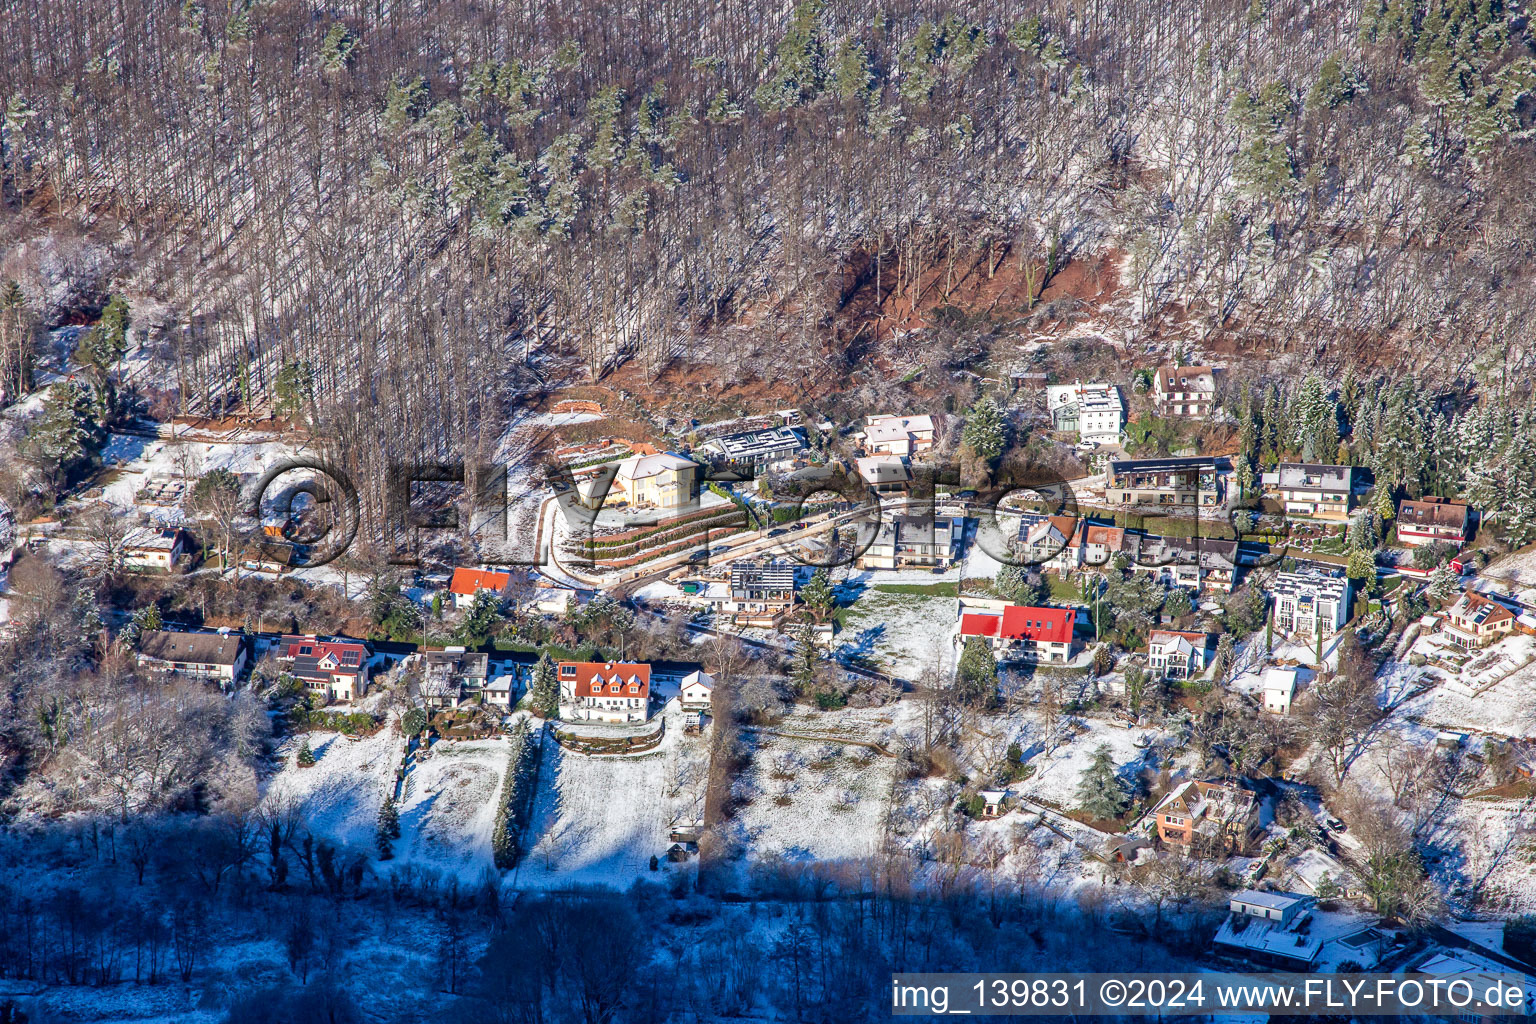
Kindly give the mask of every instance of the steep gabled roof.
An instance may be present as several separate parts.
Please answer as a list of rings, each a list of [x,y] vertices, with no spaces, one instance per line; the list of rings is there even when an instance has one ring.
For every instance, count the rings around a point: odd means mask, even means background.
[[[560,662],[557,666],[557,677],[564,683],[574,679],[573,692],[577,698],[604,696],[648,697],[651,677],[651,665],[647,663],[594,663]],[[639,688],[636,693],[630,691],[631,683]]]

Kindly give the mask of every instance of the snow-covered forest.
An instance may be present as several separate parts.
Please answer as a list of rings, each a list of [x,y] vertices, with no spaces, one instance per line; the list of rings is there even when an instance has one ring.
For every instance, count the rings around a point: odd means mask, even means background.
[[[724,1016],[825,1021],[882,1016],[890,970],[1169,969],[1205,951],[1240,872],[1091,845],[1089,823],[1142,812],[1178,769],[1277,774],[1283,755],[1335,802],[1287,800],[1275,869],[1328,842],[1364,850],[1372,910],[1421,927],[1451,899],[1468,909],[1523,910],[1531,803],[1478,818],[1473,784],[1522,785],[1511,737],[1473,767],[1450,729],[1488,724],[1487,700],[1438,713],[1419,620],[1461,595],[1450,543],[1403,556],[1382,553],[1400,499],[1455,497],[1477,510],[1481,565],[1536,540],[1536,53],[1527,10],[1510,0],[1101,0],[512,3],[506,0],[51,0],[0,4],[0,517],[6,554],[0,682],[0,1017],[301,1022],[440,1019],[528,1024],[631,1024]],[[1284,644],[1308,686],[1294,719],[1260,713],[1266,575],[1210,600],[1115,568],[1112,583],[926,564],[885,589],[813,576],[795,636],[698,626],[680,584],[650,580],[684,611],[634,601],[645,585],[546,572],[553,612],[527,606],[535,575],[467,595],[389,562],[392,466],[510,465],[508,517],[551,557],[576,553],[536,464],[556,447],[591,469],[621,447],[636,458],[795,422],[816,465],[855,460],[875,414],[928,419],[925,454],[964,462],[966,484],[1042,462],[1075,485],[1104,470],[1104,453],[1044,429],[1045,382],[1123,381],[1126,455],[1230,458],[1238,493],[1289,460],[1370,469],[1373,489],[1339,521],[1336,564],[1365,586],[1419,567],[1392,631],[1380,593],[1361,595],[1378,646]],[[426,711],[399,649],[419,642],[538,654],[580,661],[705,662],[718,682],[707,729],[670,704],[653,748],[509,756],[505,737],[533,714],[509,682],[493,735],[455,736],[416,766]],[[358,484],[365,535],[349,558],[296,573],[229,566],[269,526],[242,504],[242,486],[294,452],[326,458]],[[1094,649],[1073,670],[1121,694],[1074,696],[1055,675],[1002,671],[980,636],[956,644],[967,583],[1010,603],[1092,608]],[[374,640],[378,687],[340,714],[273,666],[272,637],[310,632]],[[150,674],[136,645],[164,625],[265,637],[246,686]],[[1220,630],[1216,696],[1152,684],[1139,659],[1156,625]],[[128,509],[197,526],[201,569],[134,575],[123,564]],[[1209,363],[1215,413],[1161,415],[1154,368]],[[1432,669],[1484,688],[1535,663],[1485,655]],[[977,790],[998,779],[1031,786],[1007,821]],[[729,555],[706,530],[661,536],[679,550]],[[1487,726],[1528,740],[1525,694]],[[673,825],[697,816],[703,848],[669,850]],[[478,565],[475,551],[446,542],[433,569]],[[539,842],[513,868],[514,812]],[[750,513],[748,487],[711,496]],[[761,540],[807,525],[773,518]],[[1348,844],[1327,824],[1344,807]]]
[[[1483,368],[1518,392],[1529,352],[1532,147],[1527,136],[1534,65],[1522,15],[1498,0],[1327,4],[1263,0],[1157,5],[1130,2],[1006,4],[971,13],[933,2],[702,6],[305,3],[298,0],[200,0],[123,5],[77,0],[0,12],[0,89],[8,267],[29,313],[51,323],[95,302],[108,276],[159,301],[143,325],[171,373],[167,407],[201,412],[274,401],[283,368],[303,363],[313,375],[314,413],[341,459],[371,482],[388,459],[464,457],[492,449],[511,406],[566,371],[542,357],[563,352],[594,376],[628,365],[631,384],[702,366],[724,381],[791,379],[814,394],[844,380],[881,347],[911,344],[899,326],[968,277],[1025,276],[1032,291],[1073,261],[1105,267],[1123,300],[1110,320],[1127,337],[1193,338],[1446,382]]]

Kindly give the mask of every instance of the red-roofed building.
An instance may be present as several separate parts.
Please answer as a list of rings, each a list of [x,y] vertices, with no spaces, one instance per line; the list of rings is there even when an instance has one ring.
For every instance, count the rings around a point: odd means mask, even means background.
[[[276,655],[287,673],[301,681],[307,689],[330,700],[350,701],[364,696],[368,681],[371,652],[366,643],[354,640],[323,640],[314,636],[284,636],[277,642]]]
[[[449,589],[456,609],[466,609],[472,605],[476,594],[482,590],[500,593],[506,588],[511,578],[511,573],[465,568],[455,568],[450,582]]]
[[[560,662],[557,666],[557,676],[560,687],[560,717],[568,720],[631,723],[644,722],[648,718],[651,666],[643,663],[590,663]]]
[[[1515,615],[1506,607],[1480,593],[1466,592],[1444,613],[1445,633],[1458,646],[1468,649],[1482,647],[1512,632],[1516,621]]]
[[[1075,610],[1013,605],[1007,605],[997,614],[982,612],[964,612],[961,617],[959,643],[976,636],[984,638],[1001,659],[1051,663],[1065,663],[1073,656]]]

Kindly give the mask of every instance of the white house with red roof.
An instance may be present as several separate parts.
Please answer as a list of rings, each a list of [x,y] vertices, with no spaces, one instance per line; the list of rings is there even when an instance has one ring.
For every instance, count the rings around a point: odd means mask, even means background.
[[[1444,612],[1445,635],[1458,646],[1469,649],[1485,646],[1513,631],[1516,616],[1505,606],[1477,592],[1466,592]]]
[[[511,573],[459,567],[455,568],[448,588],[455,608],[462,610],[471,607],[476,595],[483,590],[499,594],[506,588],[511,578]]]
[[[572,721],[591,721],[617,723],[643,723],[649,716],[651,665],[643,663],[614,663],[560,662],[557,666],[557,676],[560,687],[560,718]]]
[[[957,642],[962,643],[973,637],[984,638],[1000,659],[1063,664],[1072,658],[1075,643],[1073,631],[1076,614],[1074,609],[1005,605],[998,611],[962,611]]]
[[[369,679],[371,652],[366,642],[349,639],[322,639],[316,636],[284,636],[277,642],[276,655],[286,672],[300,681],[311,692],[335,701],[352,701],[365,695]]]

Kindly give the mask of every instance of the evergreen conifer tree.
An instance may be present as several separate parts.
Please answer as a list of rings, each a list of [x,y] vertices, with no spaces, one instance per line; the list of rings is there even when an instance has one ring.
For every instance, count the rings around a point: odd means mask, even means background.
[[[800,598],[803,604],[811,613],[817,621],[821,621],[834,609],[835,597],[830,582],[830,577],[826,568],[817,568],[807,584],[800,592]]]
[[[991,396],[983,396],[968,410],[962,436],[962,444],[980,461],[990,463],[1001,455],[1007,444],[1006,425],[999,407]]]
[[[807,621],[801,627],[796,636],[796,647],[792,676],[797,692],[803,695],[810,693],[814,686],[819,660],[820,650],[819,637],[813,625]]]
[[[962,702],[974,706],[986,707],[995,700],[998,680],[996,661],[990,648],[984,638],[973,636],[966,639],[957,668],[957,694]]]
[[[311,748],[307,735],[302,738],[296,757],[296,763],[298,767],[309,767],[316,764],[317,760]]]
[[[560,692],[554,665],[547,653],[543,653],[535,666],[529,692],[530,706],[535,715],[548,720],[558,717]]]
[[[1081,774],[1076,796],[1080,808],[1097,819],[1109,819],[1116,818],[1123,813],[1129,804],[1129,800],[1116,774],[1111,751],[1107,744],[1101,744],[1095,751],[1089,764]]]
[[[393,858],[392,840],[400,838],[401,833],[398,812],[392,793],[382,803],[377,817],[375,839],[379,860],[388,860]]]

